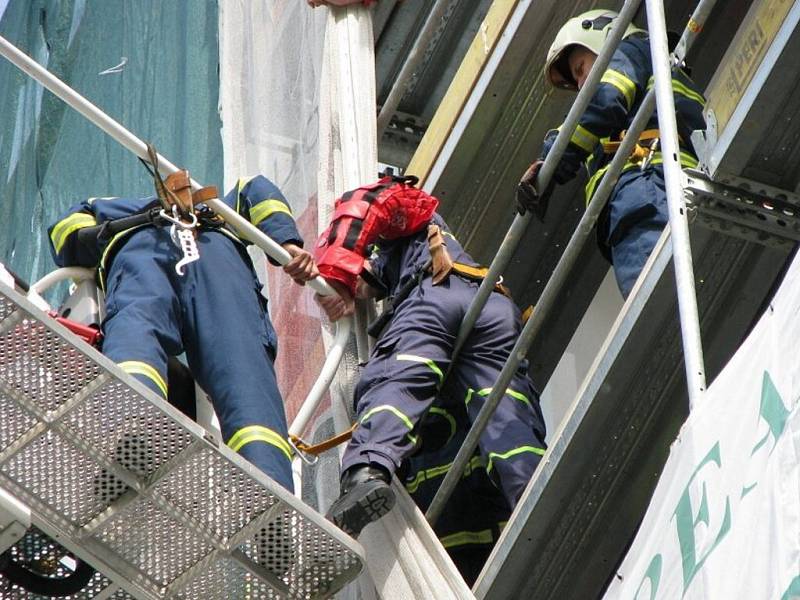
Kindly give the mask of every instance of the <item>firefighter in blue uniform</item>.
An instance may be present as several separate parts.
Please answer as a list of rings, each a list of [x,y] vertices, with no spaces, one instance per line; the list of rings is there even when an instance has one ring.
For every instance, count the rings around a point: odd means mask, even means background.
[[[98,267],[99,282],[106,295],[106,315],[103,325],[103,353],[163,398],[167,399],[167,358],[184,352],[196,380],[210,396],[226,443],[284,487],[292,491],[291,449],[287,441],[287,423],[273,365],[277,340],[245,243],[199,203],[194,213],[201,216],[196,238],[200,259],[185,265],[180,276],[175,267],[184,255],[170,236],[170,222],[157,218],[144,223],[142,216],[159,212],[158,197],[141,198],[92,198],[70,208],[48,231],[57,265]],[[260,175],[241,179],[223,200],[288,251],[294,257],[284,269],[300,284],[318,275],[312,256],[304,250],[288,202],[272,182]],[[188,187],[188,175],[184,171],[183,184],[175,189]],[[128,218],[139,219],[139,224],[125,225]]]
[[[365,267],[349,271],[360,275],[357,281],[330,271],[326,252],[318,253],[318,268],[342,295],[317,298],[333,321],[352,310],[350,296],[386,295],[392,299],[391,319],[382,332],[355,389],[356,427],[342,459],[341,495],[328,512],[334,523],[356,536],[366,524],[386,514],[395,500],[388,481],[398,472],[423,503],[444,474],[470,423],[474,420],[503,367],[521,329],[520,311],[500,288],[493,292],[451,370],[451,356],[461,321],[477,291],[484,273],[454,238],[434,209],[438,201],[414,187],[387,179],[346,194],[339,200],[331,228],[320,239],[320,245],[327,248],[365,236],[368,242],[376,238],[379,247],[366,266],[363,256],[353,258]],[[476,510],[475,495],[457,494],[450,502],[451,519],[443,519],[436,531],[451,549],[469,542],[491,546],[502,522],[515,506],[545,451],[545,430],[537,393],[526,372],[528,363],[522,363],[481,438],[474,462],[478,460],[484,480],[462,485],[493,497],[496,509]],[[385,208],[382,199],[396,188],[413,196],[413,200],[432,200],[421,226],[398,236],[379,226],[371,239],[365,231],[374,224],[371,212]],[[395,207],[384,210],[386,223],[407,223],[411,220]],[[361,213],[349,205],[361,201],[366,207]],[[333,253],[338,266],[343,263],[342,254]],[[356,214],[355,224],[343,222]]]
[[[585,192],[586,202],[590,201],[647,92],[655,84],[648,37],[645,32],[631,25],[627,29],[570,141],[569,145],[554,174],[554,182],[561,184],[573,179],[582,162],[586,167],[589,177]],[[668,214],[657,117],[654,113],[611,194],[607,208],[598,223],[598,242],[605,256],[611,260],[618,285],[624,297],[628,296],[668,220]],[[572,18],[561,28],[548,52],[544,71],[546,81],[557,88],[576,91],[581,88],[618,14],[607,9],[596,9]],[[678,69],[673,72],[673,87],[680,145],[680,163],[685,168],[696,167],[697,161],[690,139],[693,130],[705,129],[703,114],[704,98],[684,70]],[[555,141],[558,130],[551,130],[545,139],[539,160],[534,162],[523,177],[518,188],[518,201],[521,213],[530,208],[542,220],[547,204],[547,193],[539,194],[535,186],[536,177],[543,161]]]

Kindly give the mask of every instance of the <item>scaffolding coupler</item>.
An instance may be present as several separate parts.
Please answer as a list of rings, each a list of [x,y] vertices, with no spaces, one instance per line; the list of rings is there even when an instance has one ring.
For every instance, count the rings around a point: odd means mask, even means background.
[[[712,180],[698,170],[684,170],[683,183],[690,220],[709,229],[728,235],[778,249],[789,250],[800,240],[800,195],[768,185],[743,178],[719,174]]]

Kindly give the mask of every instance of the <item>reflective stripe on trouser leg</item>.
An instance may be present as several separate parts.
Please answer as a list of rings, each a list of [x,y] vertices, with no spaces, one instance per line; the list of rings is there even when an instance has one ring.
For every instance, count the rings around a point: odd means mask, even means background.
[[[131,360],[117,363],[125,372],[134,376],[165,399],[168,397],[168,389],[167,384],[163,376],[152,366],[144,362]]]

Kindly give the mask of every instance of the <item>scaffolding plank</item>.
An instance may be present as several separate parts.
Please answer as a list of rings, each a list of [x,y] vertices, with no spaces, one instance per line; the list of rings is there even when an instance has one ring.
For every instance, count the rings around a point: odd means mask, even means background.
[[[98,573],[91,592],[81,597],[221,599],[236,598],[327,598],[359,574],[364,562],[362,547],[228,448],[219,446],[210,436],[107,359],[32,305],[25,297],[4,283],[0,285],[0,486],[29,507],[36,528],[96,568]]]

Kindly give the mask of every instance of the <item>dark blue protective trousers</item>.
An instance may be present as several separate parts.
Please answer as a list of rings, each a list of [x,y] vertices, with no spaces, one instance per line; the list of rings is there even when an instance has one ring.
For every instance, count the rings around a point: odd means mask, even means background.
[[[201,259],[187,265],[183,277],[176,274],[175,265],[182,255],[170,239],[167,227],[146,227],[133,233],[114,258],[107,279],[106,301],[107,315],[103,325],[103,353],[162,397],[167,397],[167,357],[185,353],[194,377],[211,398],[226,443],[284,487],[292,491],[291,451],[287,441],[286,419],[273,365],[276,346],[275,334],[266,311],[266,300],[259,294],[261,288],[244,247],[217,231],[201,231],[197,240]]]
[[[448,370],[456,336],[465,313],[479,285],[454,274],[437,287],[427,278],[399,305],[389,326],[377,344],[356,388],[355,400],[358,423],[343,459],[343,470],[357,464],[376,463],[394,473],[404,460],[411,456],[420,443],[427,448],[445,445],[459,430],[452,412],[464,409],[469,420],[474,420],[508,357],[520,330],[520,313],[512,301],[499,293],[492,293],[463,348],[447,381],[443,383],[444,375]],[[515,505],[545,451],[545,431],[536,391],[526,372],[528,363],[523,362],[500,402],[479,443],[481,455],[486,459],[486,471],[502,492],[510,507]],[[430,414],[446,424],[436,440],[420,440],[422,419],[438,396],[439,401]]]
[[[611,233],[609,241],[615,277],[623,297],[627,298],[669,219],[667,201],[662,167],[658,166],[642,172],[636,169],[623,174],[615,188],[614,194],[611,200],[612,221],[616,226]]]

